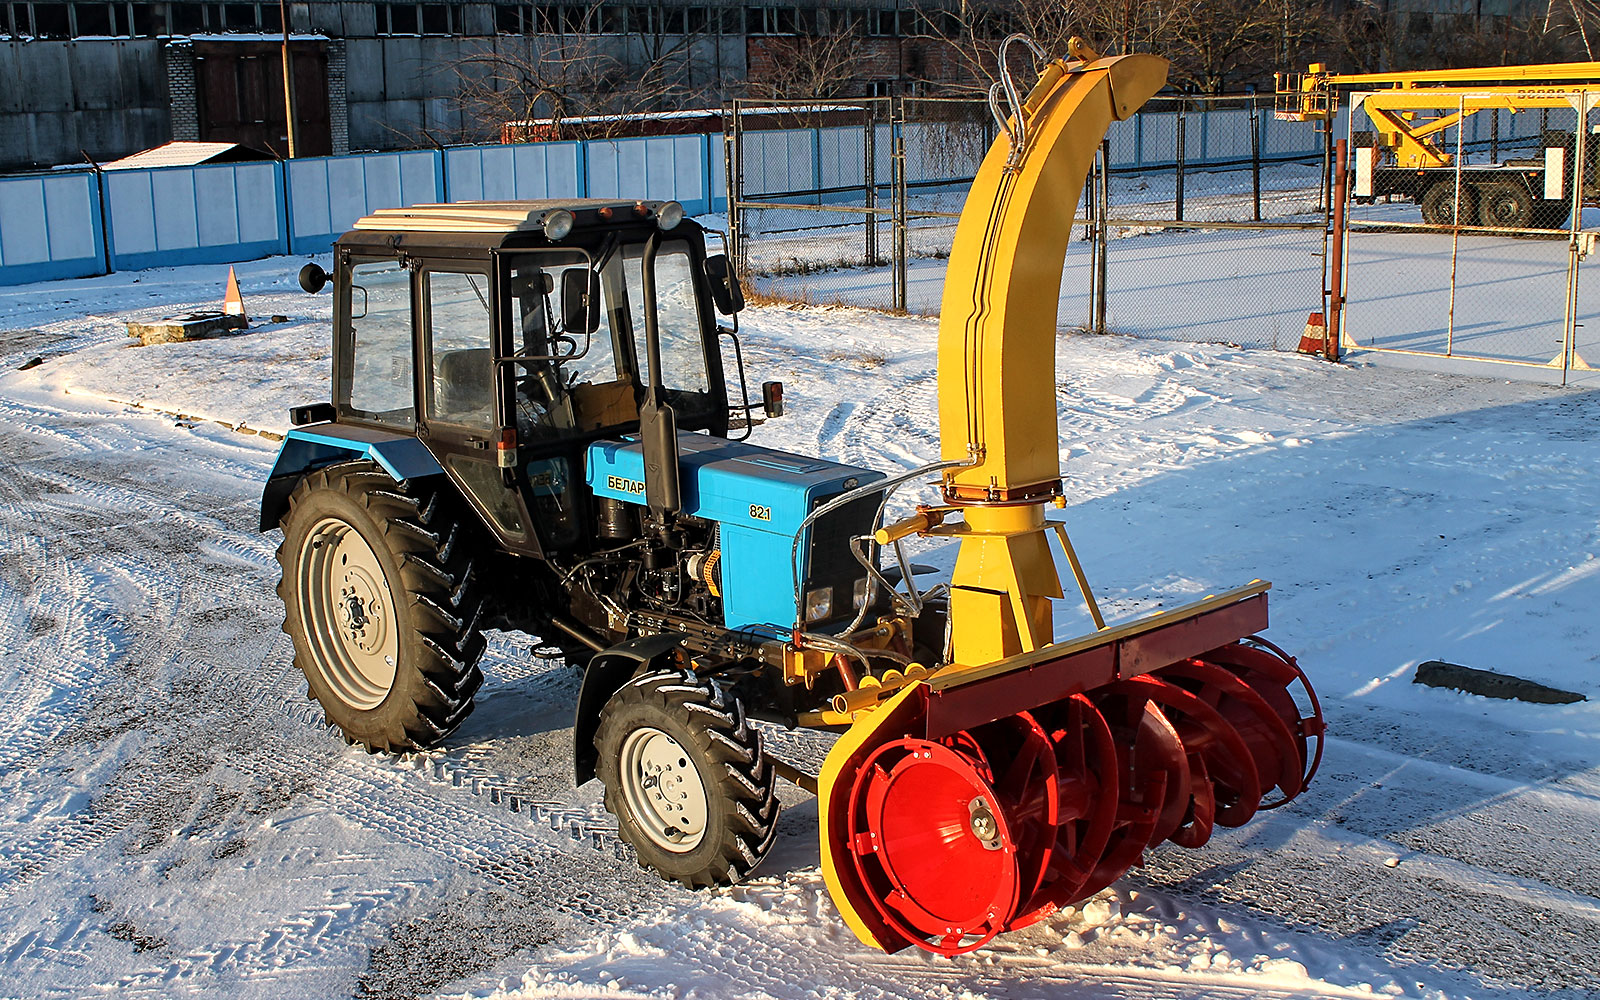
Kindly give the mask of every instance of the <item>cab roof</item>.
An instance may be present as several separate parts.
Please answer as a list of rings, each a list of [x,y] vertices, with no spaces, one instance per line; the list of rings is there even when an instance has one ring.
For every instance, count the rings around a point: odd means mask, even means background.
[[[507,201],[472,201],[441,204],[419,204],[402,208],[381,209],[356,221],[353,229],[372,231],[510,235],[514,233],[542,231],[544,220],[552,213],[562,210],[574,213],[579,224],[592,221],[624,221],[654,218],[668,202],[657,200],[628,201],[613,199],[544,199]]]

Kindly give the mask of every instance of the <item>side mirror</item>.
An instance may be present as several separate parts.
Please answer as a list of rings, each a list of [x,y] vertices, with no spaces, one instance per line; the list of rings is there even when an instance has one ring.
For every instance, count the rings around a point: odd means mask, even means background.
[[[326,285],[331,275],[323,270],[316,262],[309,262],[299,271],[298,280],[300,285],[305,292],[315,294],[321,291]]]
[[[578,331],[590,336],[598,329],[600,317],[600,284],[598,274],[586,267],[573,267],[562,271],[562,299],[563,333],[571,335]]]
[[[732,272],[730,264],[725,253],[706,258],[704,267],[710,286],[713,301],[718,311],[724,315],[733,315],[744,308],[745,301],[741,287],[737,278]]]

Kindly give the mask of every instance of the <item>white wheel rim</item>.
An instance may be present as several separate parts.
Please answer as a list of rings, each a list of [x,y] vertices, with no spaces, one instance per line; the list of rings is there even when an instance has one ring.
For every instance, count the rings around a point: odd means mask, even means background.
[[[651,727],[641,727],[629,733],[620,750],[620,778],[623,796],[630,814],[651,842],[663,849],[675,853],[687,853],[699,846],[706,833],[708,807],[706,789],[698,771],[686,750],[671,735]]]
[[[324,518],[308,531],[298,562],[299,605],[313,662],[336,696],[355,710],[370,710],[381,704],[393,688],[397,665],[399,628],[390,585],[374,550],[354,527],[339,518]]]

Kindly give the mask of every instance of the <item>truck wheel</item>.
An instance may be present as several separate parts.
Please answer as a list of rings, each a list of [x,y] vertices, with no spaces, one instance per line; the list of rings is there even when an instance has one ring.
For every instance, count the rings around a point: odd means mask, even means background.
[[[1457,224],[1470,225],[1476,220],[1476,197],[1473,189],[1465,185],[1461,187],[1459,211],[1456,203],[1456,191],[1454,182],[1438,182],[1423,193],[1419,206],[1425,221],[1432,225],[1453,226]]]
[[[468,526],[455,517],[457,506],[443,488],[404,489],[371,462],[351,462],[317,470],[304,478],[290,496],[288,510],[281,523],[284,539],[276,554],[282,571],[278,592],[287,610],[283,629],[293,639],[296,666],[306,675],[310,695],[350,743],[393,753],[436,746],[470,714],[473,696],[483,680],[478,665],[484,646],[480,625],[482,601],[475,583]]]
[[[648,673],[630,680],[611,697],[602,711],[595,741],[607,809],[618,818],[620,835],[636,849],[642,864],[689,888],[737,883],[749,875],[774,843],[779,806],[775,795],[776,773],[765,756],[758,733],[749,725],[740,702],[726,693],[718,682],[675,669]]]
[[[1534,200],[1531,194],[1525,187],[1507,182],[1499,182],[1487,185],[1479,192],[1478,220],[1482,225],[1500,228],[1529,228],[1534,222]]]

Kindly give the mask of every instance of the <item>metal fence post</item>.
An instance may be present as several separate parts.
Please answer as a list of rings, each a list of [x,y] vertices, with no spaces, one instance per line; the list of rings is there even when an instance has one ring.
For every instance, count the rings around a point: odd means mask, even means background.
[[[1334,120],[1318,125],[1323,135],[1323,169],[1320,187],[1318,212],[1327,213],[1332,208],[1330,198],[1332,177],[1334,144],[1333,135]]]
[[[748,275],[748,263],[739,203],[742,199],[742,119],[741,102],[736,99],[732,103],[731,138],[727,145],[725,156],[726,175],[726,206],[728,217],[730,251],[732,255],[736,272],[742,277]],[[729,131],[725,125],[725,136]]]
[[[1253,221],[1261,222],[1261,150],[1258,107],[1253,102],[1250,108],[1251,158],[1253,198]]]
[[[1180,102],[1176,125],[1176,170],[1175,193],[1175,221],[1184,221],[1184,185],[1186,146],[1186,105]]]
[[[908,300],[907,221],[907,183],[905,158],[904,117],[904,98],[894,97],[891,101],[893,186],[893,252],[894,260],[893,309],[902,312],[906,311]]]
[[[1574,146],[1573,192],[1572,199],[1573,208],[1569,228],[1569,263],[1563,336],[1562,386],[1567,384],[1572,359],[1576,351],[1576,323],[1578,308],[1578,271],[1581,254],[1580,234],[1582,229],[1581,214],[1585,200],[1584,193],[1587,171],[1586,137],[1588,133],[1587,118],[1590,100],[1587,91],[1580,91]]]
[[[1346,205],[1347,170],[1346,166],[1347,148],[1346,139],[1338,139],[1336,146],[1333,189],[1331,204],[1333,222],[1333,244],[1331,266],[1332,281],[1330,294],[1328,323],[1324,344],[1324,354],[1327,360],[1337,362],[1340,358],[1340,342],[1344,296],[1344,232],[1347,224]]]
[[[1099,166],[1099,150],[1095,150],[1090,169],[1090,175],[1083,179],[1083,237],[1090,247],[1090,312],[1083,323],[1085,330],[1093,331],[1099,312],[1099,267],[1094,266],[1094,260],[1099,252]]]
[[[1458,99],[1457,138],[1454,177],[1454,198],[1451,207],[1452,241],[1447,330],[1446,356],[1453,356],[1453,340],[1457,285],[1457,272],[1459,256],[1459,244],[1462,221],[1462,175],[1464,140],[1464,96]]]
[[[865,251],[867,265],[872,266],[878,261],[878,248],[877,216],[874,210],[877,206],[876,159],[876,148],[877,102],[868,102],[865,110],[866,124],[864,135],[864,186],[866,214]]]
[[[1100,151],[1099,170],[1098,209],[1096,213],[1095,266],[1097,277],[1095,284],[1096,303],[1094,309],[1096,333],[1104,334],[1106,330],[1108,292],[1107,278],[1110,159],[1110,139],[1102,139]]]

